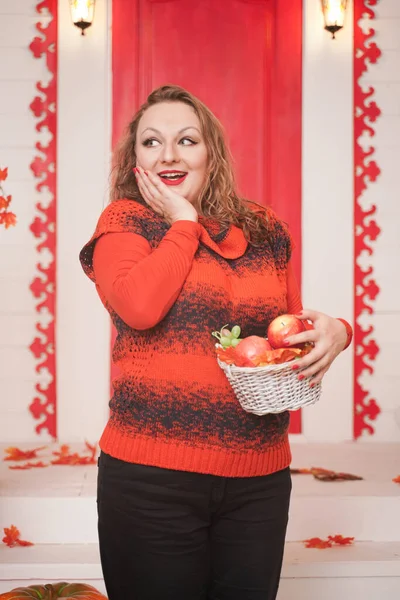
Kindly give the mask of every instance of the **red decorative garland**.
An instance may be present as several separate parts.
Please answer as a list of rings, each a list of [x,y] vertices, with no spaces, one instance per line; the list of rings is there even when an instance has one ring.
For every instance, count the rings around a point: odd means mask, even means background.
[[[366,92],[362,89],[360,81],[362,76],[368,69],[368,63],[376,64],[382,52],[371,39],[375,32],[372,28],[364,34],[359,22],[363,18],[375,19],[375,14],[371,7],[377,5],[377,0],[354,0],[354,187],[355,252],[354,265],[354,430],[354,437],[358,438],[366,431],[373,435],[374,430],[370,423],[381,412],[376,400],[371,398],[369,391],[362,387],[360,381],[362,374],[366,371],[373,373],[373,363],[380,349],[372,336],[374,329],[372,325],[364,329],[358,321],[364,312],[373,314],[373,303],[380,290],[373,277],[373,267],[363,269],[358,263],[363,252],[373,255],[373,244],[380,232],[375,219],[376,205],[364,210],[361,204],[363,194],[370,182],[375,182],[381,171],[373,157],[375,149],[371,146],[368,150],[364,150],[359,141],[365,132],[374,137],[375,133],[371,125],[380,116],[380,110],[371,98],[375,90],[371,86]]]
[[[45,308],[53,318],[47,327],[42,326],[39,318],[36,324],[36,330],[39,335],[34,340],[30,348],[36,360],[36,372],[40,373],[46,370],[52,379],[46,388],[40,383],[35,385],[37,393],[29,407],[34,418],[40,421],[36,428],[37,434],[46,429],[54,439],[56,435],[56,375],[55,352],[55,314],[56,268],[56,138],[57,131],[56,114],[57,84],[57,0],[44,0],[37,3],[36,10],[40,15],[35,27],[41,36],[33,39],[30,48],[35,58],[45,57],[47,67],[52,77],[47,87],[37,81],[36,88],[41,94],[33,99],[30,108],[38,121],[36,128],[38,132],[47,127],[53,139],[46,145],[36,142],[37,153],[30,166],[38,181],[36,188],[39,193],[46,187],[49,191],[52,200],[48,206],[43,206],[39,200],[36,204],[38,213],[30,227],[37,241],[37,253],[47,249],[53,258],[50,264],[44,268],[39,261],[36,268],[40,274],[33,281],[30,288],[37,302],[36,309],[38,316]],[[41,20],[41,16],[50,15],[50,20],[44,26]]]

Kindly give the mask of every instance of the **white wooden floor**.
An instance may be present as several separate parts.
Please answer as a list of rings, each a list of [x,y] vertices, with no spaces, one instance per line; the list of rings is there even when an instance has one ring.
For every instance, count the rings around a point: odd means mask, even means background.
[[[400,474],[400,444],[362,444],[318,445],[294,443],[292,468],[321,467],[363,476],[364,481],[344,482],[320,482],[308,475],[293,475],[293,495],[279,600],[357,600],[400,600],[400,486],[391,480]],[[26,471],[8,470],[9,462],[1,461],[0,466],[0,528],[16,525],[20,529],[22,538],[34,542],[36,546],[24,548],[10,548],[0,544],[0,594],[18,585],[63,580],[84,581],[104,590],[97,546],[95,493],[97,466],[54,466]],[[302,540],[313,537],[325,537],[337,534],[356,537],[354,547],[341,547],[324,550],[305,549]],[[46,462],[57,445],[39,453],[40,459]],[[82,451],[83,447],[75,445],[71,450]],[[4,446],[0,446],[0,454],[4,454]]]

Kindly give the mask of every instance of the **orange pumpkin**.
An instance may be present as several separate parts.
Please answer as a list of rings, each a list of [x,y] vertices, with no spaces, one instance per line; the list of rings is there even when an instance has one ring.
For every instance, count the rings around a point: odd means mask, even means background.
[[[58,583],[16,588],[10,591],[0,595],[0,600],[16,600],[29,598],[37,600],[54,600],[61,597],[65,600],[79,599],[80,600],[107,600],[107,598],[96,589],[89,585],[81,583],[74,583],[60,582]]]

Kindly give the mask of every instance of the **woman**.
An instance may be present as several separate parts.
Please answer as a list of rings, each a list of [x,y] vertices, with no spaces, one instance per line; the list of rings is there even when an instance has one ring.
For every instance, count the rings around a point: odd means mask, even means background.
[[[178,86],[156,88],[131,122],[126,136],[116,153],[112,200],[100,218],[94,235],[79,255],[85,272],[93,280],[118,332],[112,357],[120,372],[114,383],[110,418],[101,439],[98,486],[99,540],[104,577],[110,600],[271,600],[276,598],[281,568],[291,489],[287,413],[260,417],[243,411],[217,363],[212,332],[227,323],[241,325],[243,335],[265,335],[269,322],[280,313],[301,313],[301,302],[290,264],[291,240],[287,230],[271,210],[237,197],[229,156],[219,122],[203,103]],[[321,380],[336,356],[350,343],[351,329],[347,323],[313,311],[303,311],[300,318],[312,320],[315,328],[287,339],[287,345],[311,341],[316,345],[310,353],[295,363],[312,385]]]

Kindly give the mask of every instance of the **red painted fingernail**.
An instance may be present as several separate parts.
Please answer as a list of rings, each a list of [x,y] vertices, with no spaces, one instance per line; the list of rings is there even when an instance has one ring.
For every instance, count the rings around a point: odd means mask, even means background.
[[[293,365],[292,368],[291,366],[292,370],[297,370],[299,367],[299,365],[295,365],[297,364]]]
[[[314,387],[315,385],[315,383],[310,383],[310,388]]]
[[[283,340],[282,344],[285,346],[290,346],[290,341],[288,340]]]
[[[306,377],[302,374],[301,374],[299,375],[298,376],[298,380],[301,381]]]

